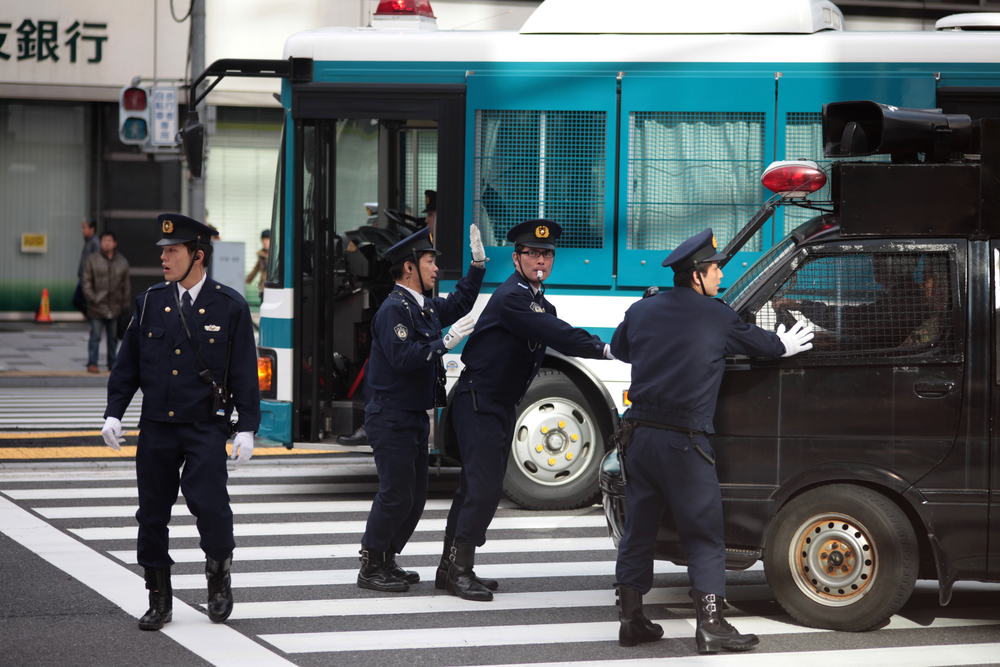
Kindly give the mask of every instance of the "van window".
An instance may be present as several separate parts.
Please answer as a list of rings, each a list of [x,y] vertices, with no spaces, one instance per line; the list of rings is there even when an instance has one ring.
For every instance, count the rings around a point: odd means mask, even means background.
[[[815,328],[814,348],[808,357],[813,359],[846,356],[855,359],[926,355],[937,356],[954,354],[955,342],[952,288],[953,260],[948,252],[880,252],[876,251],[815,256],[804,261],[765,304],[756,313],[756,324],[772,331],[779,324],[792,325],[798,320],[805,320]]]

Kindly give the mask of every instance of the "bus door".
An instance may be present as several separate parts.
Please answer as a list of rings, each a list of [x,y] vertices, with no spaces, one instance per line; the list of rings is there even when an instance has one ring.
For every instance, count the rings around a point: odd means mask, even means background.
[[[295,178],[295,316],[294,320],[293,437],[294,441],[321,441],[354,431],[363,424],[365,366],[370,348],[370,322],[379,305],[392,288],[393,281],[381,259],[386,249],[424,226],[425,190],[437,190],[438,217],[434,244],[443,251],[438,278],[458,277],[462,267],[463,152],[464,142],[464,85],[377,85],[310,83],[293,88],[297,164]]]
[[[617,202],[617,285],[635,288],[670,285],[672,273],[663,269],[660,263],[679,243],[710,226],[721,251],[769,196],[760,183],[760,175],[773,158],[774,79],[763,71],[737,76],[700,71],[697,76],[683,76],[671,73],[627,71],[621,80],[620,143]],[[761,238],[771,239],[769,221],[725,268],[722,286],[727,288],[771,243],[763,244]]]

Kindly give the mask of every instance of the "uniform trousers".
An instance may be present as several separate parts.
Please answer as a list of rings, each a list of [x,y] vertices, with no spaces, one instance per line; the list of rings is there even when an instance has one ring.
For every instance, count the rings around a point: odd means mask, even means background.
[[[136,458],[136,465],[139,506],[136,517],[139,524],[138,539],[138,564],[145,568],[162,569],[174,564],[168,553],[168,523],[180,489],[191,513],[196,519],[198,532],[201,538],[199,545],[209,558],[220,561],[232,553],[235,546],[232,514],[226,485],[228,480],[226,443],[230,427],[225,420],[190,423],[169,423],[141,418]]]
[[[453,537],[457,542],[482,546],[486,540],[486,531],[494,516],[502,496],[504,478],[511,447],[515,406],[498,402],[483,394],[464,389],[454,396],[451,412],[462,460],[459,486],[455,492],[446,527],[446,534]]]
[[[654,548],[662,513],[670,507],[688,563],[689,578],[693,589],[725,597],[725,549],[721,494],[715,468],[694,449],[695,444],[713,459],[715,454],[704,434],[693,435],[637,425],[626,455],[626,517],[623,537],[620,541],[616,569],[616,587],[627,586],[645,594],[652,588]]]
[[[363,547],[373,551],[400,553],[412,535],[421,516],[426,502],[428,488],[429,434],[429,419],[426,411],[397,410],[370,401],[366,407],[365,430],[373,453],[379,480],[379,491],[373,503],[362,540]]]

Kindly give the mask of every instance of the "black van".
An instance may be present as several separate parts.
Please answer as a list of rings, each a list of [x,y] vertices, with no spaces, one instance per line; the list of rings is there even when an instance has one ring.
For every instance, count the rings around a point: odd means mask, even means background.
[[[856,102],[824,105],[825,155],[839,160],[829,166],[830,195],[815,218],[799,227],[756,262],[722,297],[745,320],[767,329],[805,319],[816,328],[813,350],[784,359],[728,358],[712,437],[723,497],[728,568],[745,569],[761,559],[773,593],[786,612],[808,626],[854,631],[876,628],[905,604],[918,578],[938,579],[941,605],[948,604],[955,580],[1000,581],[1000,121],[969,122],[969,117]],[[604,459],[601,480],[609,531],[618,544],[626,511],[616,452]],[[670,511],[664,513],[656,547],[657,558],[685,564]],[[891,153],[893,162],[847,161],[839,158]],[[734,242],[750,237],[770,211],[762,210]],[[804,203],[787,196],[776,204]]]

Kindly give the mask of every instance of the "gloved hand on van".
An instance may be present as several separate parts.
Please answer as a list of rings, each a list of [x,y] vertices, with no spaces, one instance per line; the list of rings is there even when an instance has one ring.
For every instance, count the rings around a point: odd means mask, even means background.
[[[811,341],[815,335],[813,329],[800,320],[787,332],[784,324],[780,324],[776,330],[776,334],[785,346],[785,352],[781,357],[790,357],[813,348]]]

